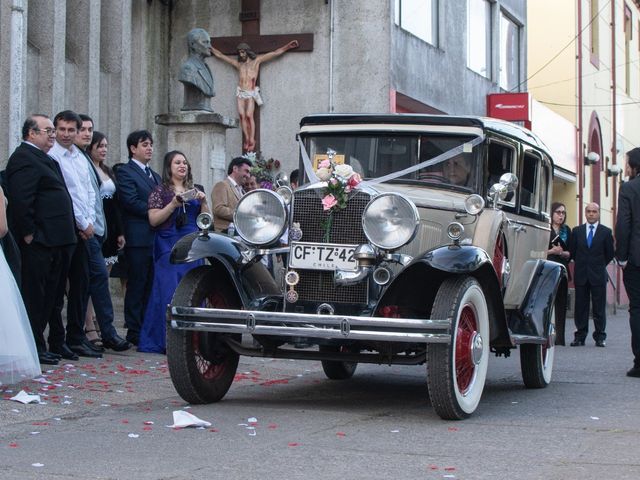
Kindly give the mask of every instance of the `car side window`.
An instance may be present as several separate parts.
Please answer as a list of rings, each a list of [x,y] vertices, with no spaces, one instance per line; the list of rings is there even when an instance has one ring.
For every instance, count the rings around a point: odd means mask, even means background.
[[[486,177],[486,187],[488,192],[492,185],[499,182],[501,176],[505,173],[516,173],[516,151],[514,146],[504,143],[496,141],[490,141],[488,148],[488,155]],[[505,199],[500,201],[501,204],[515,206],[515,196],[513,192],[510,192]]]
[[[525,152],[523,159],[523,165],[521,179],[520,200],[520,204],[523,209],[538,213],[540,205],[540,181],[541,157],[532,152]]]

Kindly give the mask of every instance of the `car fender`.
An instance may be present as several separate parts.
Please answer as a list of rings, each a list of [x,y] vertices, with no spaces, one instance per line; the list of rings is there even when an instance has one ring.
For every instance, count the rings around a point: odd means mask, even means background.
[[[435,296],[444,279],[453,275],[470,275],[476,277],[484,290],[489,312],[491,332],[491,343],[499,345],[511,345],[499,282],[490,257],[483,249],[473,246],[452,245],[431,250],[414,259],[410,265],[397,275],[383,293],[376,307],[376,311],[387,305],[401,305],[408,306],[420,315],[429,318]]]
[[[192,262],[203,259],[207,259],[213,268],[219,270],[221,275],[226,275],[225,281],[232,283],[241,300],[243,308],[254,308],[259,304],[264,304],[265,298],[276,296],[282,297],[282,292],[264,264],[257,259],[247,261],[244,254],[249,253],[250,249],[237,239],[223,234],[213,233],[203,234],[199,232],[195,232],[180,239],[173,247],[170,258],[171,263],[177,264]]]
[[[546,340],[552,307],[555,308],[557,330],[564,332],[564,324],[566,317],[566,305],[568,282],[566,268],[557,262],[538,260],[532,280],[528,288],[522,305],[510,315],[509,326],[514,337],[516,343],[526,343],[525,340],[535,336],[540,340]]]

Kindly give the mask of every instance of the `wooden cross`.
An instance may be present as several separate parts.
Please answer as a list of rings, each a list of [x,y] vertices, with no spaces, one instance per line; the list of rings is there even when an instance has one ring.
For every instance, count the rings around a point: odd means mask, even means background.
[[[298,52],[308,52],[313,50],[313,34],[304,34],[260,35],[260,0],[242,0],[239,19],[242,24],[242,36],[226,37],[211,37],[212,45],[226,55],[237,55],[237,45],[242,42],[249,44],[253,52],[260,54],[273,51],[293,40],[298,40],[299,46],[287,53]],[[259,107],[254,111],[256,151],[260,151],[260,120]]]

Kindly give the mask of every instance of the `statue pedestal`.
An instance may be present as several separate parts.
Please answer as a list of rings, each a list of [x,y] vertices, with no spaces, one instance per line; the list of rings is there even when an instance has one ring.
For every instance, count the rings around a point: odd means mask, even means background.
[[[190,162],[194,182],[203,185],[208,196],[212,190],[213,185],[227,176],[226,170],[228,161],[226,153],[226,128],[238,128],[239,124],[238,120],[215,113],[199,110],[160,114],[155,117],[156,124],[165,126],[167,130],[167,151],[176,150],[182,151]]]

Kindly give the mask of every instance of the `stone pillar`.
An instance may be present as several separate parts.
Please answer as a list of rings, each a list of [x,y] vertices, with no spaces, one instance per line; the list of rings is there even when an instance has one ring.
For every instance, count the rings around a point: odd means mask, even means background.
[[[199,111],[183,111],[185,112],[164,114],[156,116],[155,122],[166,127],[167,137],[167,151],[176,150],[183,151],[191,165],[194,182],[203,185],[206,193],[210,195],[214,183],[226,177],[226,171],[228,160],[226,150],[226,130],[230,128],[238,128],[238,120],[226,117],[219,114]]]
[[[12,0],[11,7],[10,37],[9,86],[9,103],[8,146],[10,151],[20,143],[21,135],[21,126],[24,120],[25,114],[25,96],[24,81],[26,66],[26,0]]]

